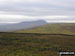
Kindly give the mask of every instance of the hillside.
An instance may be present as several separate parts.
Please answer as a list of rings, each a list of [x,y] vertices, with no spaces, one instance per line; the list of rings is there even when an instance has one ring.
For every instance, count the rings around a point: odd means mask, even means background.
[[[30,29],[26,29],[12,32],[0,32],[0,56],[58,56],[58,52],[61,51],[75,51],[75,24],[48,24],[46,25]]]
[[[52,34],[74,34],[75,36],[75,24],[71,23],[64,23],[60,24],[59,23],[55,24],[49,24],[36,28],[28,29],[24,30],[26,29],[17,31],[14,32],[21,33],[45,33],[49,34],[47,33]]]
[[[40,34],[26,33],[0,33],[0,56],[58,56],[58,52],[61,51],[75,51],[75,35],[56,35],[44,34]]]
[[[18,23],[12,24],[10,24],[0,25],[0,32],[8,32],[18,30],[24,29],[28,29],[37,27],[47,24],[47,22],[43,20],[37,20],[35,21],[26,21]]]

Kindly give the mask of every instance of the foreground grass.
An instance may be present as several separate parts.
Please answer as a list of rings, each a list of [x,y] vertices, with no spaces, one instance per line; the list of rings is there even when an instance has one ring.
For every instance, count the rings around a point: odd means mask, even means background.
[[[66,36],[62,35],[50,35],[44,34],[46,35],[42,34],[28,34],[14,33],[0,33],[0,56],[58,56],[58,52],[61,51],[75,51],[75,36],[70,36],[64,35]]]

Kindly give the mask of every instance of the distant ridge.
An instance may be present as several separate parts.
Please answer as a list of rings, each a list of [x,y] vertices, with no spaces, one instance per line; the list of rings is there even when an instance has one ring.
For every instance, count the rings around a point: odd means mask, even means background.
[[[43,20],[39,20],[35,21],[26,21],[19,23],[13,24],[1,25],[0,26],[0,32],[6,32],[18,30],[25,29],[33,28],[47,24],[47,22]]]

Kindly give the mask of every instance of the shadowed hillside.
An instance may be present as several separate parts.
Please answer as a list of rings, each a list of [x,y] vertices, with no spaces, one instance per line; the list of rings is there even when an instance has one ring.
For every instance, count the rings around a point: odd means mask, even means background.
[[[19,30],[24,29],[28,29],[38,27],[49,23],[45,22],[47,21],[41,20],[37,20],[35,21],[26,21],[14,24],[10,24],[0,25],[0,32],[7,32]]]

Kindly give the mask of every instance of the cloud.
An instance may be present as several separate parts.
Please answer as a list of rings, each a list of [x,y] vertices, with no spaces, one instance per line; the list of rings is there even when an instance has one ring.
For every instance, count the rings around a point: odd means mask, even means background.
[[[26,21],[39,20],[52,21],[56,21],[61,20],[59,21],[64,20],[65,20],[65,18],[70,20],[72,19],[68,19],[71,17],[67,16],[60,16],[62,15],[58,16],[38,16],[40,17],[36,16],[30,16],[18,15],[14,15],[4,14],[6,15],[2,14],[4,15],[0,14],[0,21],[1,23],[5,22],[9,23],[9,22],[13,23],[11,22],[17,22]]]
[[[53,23],[75,23],[75,20],[70,20],[72,21],[66,20],[67,21],[64,20],[62,21],[48,21],[46,22]]]
[[[75,16],[75,0],[0,0],[0,22],[3,21],[5,22],[5,20],[2,19],[9,19],[7,21],[15,21],[16,20],[16,21],[23,21],[25,19],[25,20],[32,20],[33,19],[33,20],[36,20],[40,18],[45,18],[46,21],[48,19],[48,20],[52,20],[54,18],[55,20],[59,20],[60,17],[62,21],[62,18],[65,18],[64,20],[69,20],[69,19],[67,19],[67,18],[75,18],[74,16]],[[74,20],[74,19],[71,19],[71,20]],[[67,18],[64,17],[67,17]],[[55,18],[56,18],[56,19]],[[58,19],[57,19],[58,18]],[[17,20],[18,19],[18,20]]]
[[[4,1],[0,0],[3,1],[0,3],[4,3],[0,6],[0,10],[3,11],[11,12],[11,15],[14,11],[14,14],[17,13],[15,14],[19,13],[20,15],[20,13],[24,15],[35,16],[44,15],[42,16],[47,15],[75,15],[75,1],[73,0],[65,0],[67,1],[63,0],[64,1],[60,0],[9,0],[11,1],[7,0],[2,0]]]

